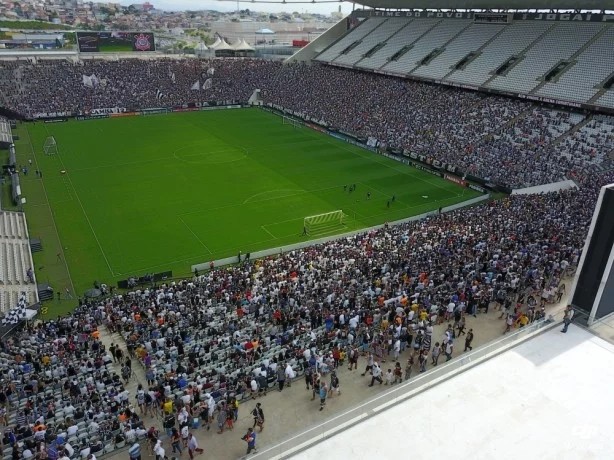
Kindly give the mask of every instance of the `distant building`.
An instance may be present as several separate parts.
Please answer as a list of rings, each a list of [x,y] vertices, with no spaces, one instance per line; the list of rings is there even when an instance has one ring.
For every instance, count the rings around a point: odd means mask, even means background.
[[[138,4],[133,4],[129,6],[131,7],[137,11],[143,12],[147,12],[153,10],[154,6],[150,3],[148,2],[144,2],[146,3]]]

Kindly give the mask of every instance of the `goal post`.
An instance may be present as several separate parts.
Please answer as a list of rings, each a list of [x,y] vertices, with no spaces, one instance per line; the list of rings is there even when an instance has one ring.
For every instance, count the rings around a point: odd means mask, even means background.
[[[287,125],[291,125],[295,128],[297,128],[303,125],[304,124],[300,121],[294,118],[286,116],[282,116],[282,124]]]
[[[43,147],[44,153],[46,155],[54,155],[58,153],[57,144],[54,136],[48,136],[45,140]]]
[[[341,209],[331,212],[315,215],[305,217],[303,230],[305,234],[310,235],[333,232],[343,228],[345,224],[345,220],[346,216]]]

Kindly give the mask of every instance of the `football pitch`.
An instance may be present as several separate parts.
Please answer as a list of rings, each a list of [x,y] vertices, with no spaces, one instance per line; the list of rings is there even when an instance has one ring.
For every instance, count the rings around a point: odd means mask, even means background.
[[[473,198],[478,193],[310,129],[283,124],[281,117],[256,109],[239,109],[53,123],[27,124],[17,144],[20,164],[32,159],[29,175],[22,180],[31,237],[42,239],[49,269],[57,262],[65,262],[74,291],[81,293],[92,286],[93,280],[109,283],[134,275],[171,270],[175,276],[187,275],[194,264],[268,248],[275,248],[323,236],[302,234],[304,217],[339,210],[347,214],[345,225],[334,230],[341,233],[408,217]],[[50,134],[57,140],[58,155],[44,155],[42,146]],[[55,281],[52,270],[45,275],[51,285],[65,284],[65,280]],[[54,234],[61,244],[57,256],[51,243]],[[353,184],[357,185],[354,193],[343,189]],[[44,173],[41,181],[35,174],[35,168]]]

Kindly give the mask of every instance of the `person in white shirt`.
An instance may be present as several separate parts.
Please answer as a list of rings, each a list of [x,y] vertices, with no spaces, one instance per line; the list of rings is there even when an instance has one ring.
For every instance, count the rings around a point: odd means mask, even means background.
[[[64,450],[66,454],[68,457],[72,457],[74,453],[74,449],[68,442],[64,444]]]
[[[286,366],[285,371],[286,380],[286,384],[289,388],[291,386],[291,382],[296,376],[296,374],[293,369],[289,362]]]
[[[22,458],[26,460],[32,458],[33,456],[33,455],[32,451],[28,448],[26,448],[22,453]]]
[[[156,456],[156,460],[164,460],[165,456],[165,450],[162,445],[162,442],[159,438],[154,447],[154,452]]]
[[[89,446],[85,446],[80,452],[80,457],[83,458],[87,458],[90,454],[90,448]]]
[[[371,370],[372,374],[372,378],[371,382],[368,386],[372,387],[375,381],[378,381],[381,385],[383,382],[381,375],[382,373],[381,369],[378,363],[374,362]]]

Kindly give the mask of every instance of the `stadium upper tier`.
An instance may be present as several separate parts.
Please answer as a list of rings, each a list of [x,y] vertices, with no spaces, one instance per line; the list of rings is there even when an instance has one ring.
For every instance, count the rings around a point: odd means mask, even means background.
[[[578,22],[523,20],[480,22],[475,17],[445,18],[382,17],[378,16],[365,19],[320,53],[315,60],[320,62],[386,73],[406,77],[414,77],[516,94],[526,94],[576,103],[588,103],[614,109],[614,45],[614,25],[604,20],[600,22]]]
[[[347,132],[385,148],[391,148],[439,161],[471,175],[514,189],[551,183],[571,178],[575,174],[612,168],[614,157],[614,118],[543,107],[531,102],[505,97],[328,65],[283,64],[278,62],[259,60],[152,60],[126,59],[115,61],[85,61],[74,63],[56,60],[40,61],[35,64],[26,61],[0,63],[0,96],[4,107],[33,118],[126,112],[155,107],[180,107],[192,103],[246,103],[256,88],[260,90],[264,103],[291,111],[296,115]],[[192,89],[197,81],[209,81],[207,88],[197,91]]]

